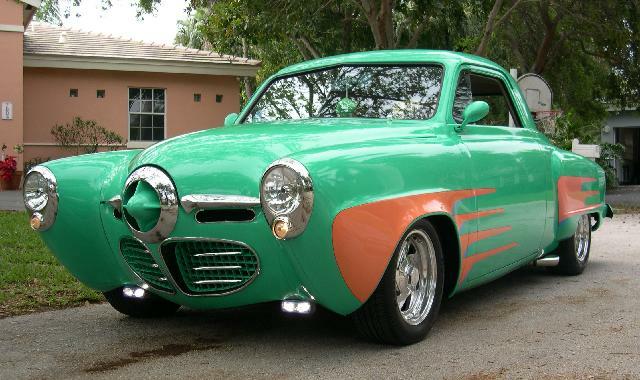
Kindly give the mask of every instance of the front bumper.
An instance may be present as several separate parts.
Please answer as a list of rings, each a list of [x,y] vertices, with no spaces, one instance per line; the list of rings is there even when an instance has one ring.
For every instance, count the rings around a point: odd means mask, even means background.
[[[319,202],[305,233],[291,240],[278,240],[272,236],[271,230],[259,206],[253,208],[257,216],[252,221],[238,222],[200,223],[194,219],[195,212],[187,213],[180,205],[176,224],[168,239],[194,238],[236,241],[246,245],[254,251],[259,260],[259,274],[243,289],[222,295],[187,294],[178,284],[160,251],[162,241],[145,245],[162,273],[171,281],[176,291],[164,291],[152,287],[151,291],[175,303],[195,309],[210,309],[234,307],[289,298],[312,298],[317,303],[340,314],[349,314],[362,305],[347,287],[336,264],[331,241],[331,226],[333,218],[332,212],[322,212],[322,202]],[[72,274],[89,287],[104,292],[126,285],[143,285],[144,282],[125,260],[120,250],[120,243],[123,238],[131,238],[132,234],[125,222],[114,215],[114,207],[107,201],[120,194],[128,172],[127,165],[133,152],[115,154],[108,160],[74,158],[74,165],[63,165],[56,161],[46,164],[56,174],[59,184],[58,192],[60,199],[57,219],[53,227],[41,234],[45,242]],[[179,195],[181,190],[179,181],[176,185]]]

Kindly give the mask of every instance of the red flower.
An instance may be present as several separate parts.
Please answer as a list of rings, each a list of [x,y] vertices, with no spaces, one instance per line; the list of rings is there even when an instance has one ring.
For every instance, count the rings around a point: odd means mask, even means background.
[[[17,162],[14,156],[6,156],[4,160],[0,162],[0,178],[6,181],[10,181],[17,168]]]

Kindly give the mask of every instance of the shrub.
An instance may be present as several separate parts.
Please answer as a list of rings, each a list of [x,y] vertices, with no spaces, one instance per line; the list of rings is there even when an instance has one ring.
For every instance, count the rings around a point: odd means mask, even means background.
[[[58,145],[67,150],[72,150],[76,154],[97,152],[100,146],[107,146],[108,150],[117,150],[126,141],[120,135],[101,126],[95,120],[84,120],[79,117],[75,117],[72,122],[64,125],[57,124],[51,129],[51,133],[54,137]]]
[[[48,161],[51,160],[51,157],[44,158],[40,157],[35,157],[30,160],[26,161],[24,164],[24,172],[26,173],[31,169],[36,166]]]

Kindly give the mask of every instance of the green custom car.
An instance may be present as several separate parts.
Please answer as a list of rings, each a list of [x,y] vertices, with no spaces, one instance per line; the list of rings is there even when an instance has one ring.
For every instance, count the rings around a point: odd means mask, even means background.
[[[435,321],[443,298],[485,283],[532,262],[568,276],[580,274],[588,263],[591,234],[613,212],[604,202],[605,177],[602,169],[590,160],[555,147],[537,129],[518,86],[505,70],[487,59],[444,51],[405,50],[357,53],[304,62],[281,70],[258,89],[241,113],[227,116],[225,126],[172,138],[142,150],[115,151],[55,160],[30,170],[24,181],[24,198],[31,225],[70,272],[83,283],[104,293],[113,308],[132,317],[165,316],[183,306],[193,309],[220,309],[265,302],[280,302],[283,313],[307,314],[319,305],[338,314],[351,315],[363,336],[390,344],[411,344],[424,338]]]

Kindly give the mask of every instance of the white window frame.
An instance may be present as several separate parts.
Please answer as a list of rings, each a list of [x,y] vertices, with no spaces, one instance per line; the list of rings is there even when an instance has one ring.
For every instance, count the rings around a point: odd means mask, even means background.
[[[163,141],[167,136],[167,88],[157,87],[129,86],[127,89],[127,99],[126,103],[127,111],[127,118],[126,122],[128,139],[127,148],[146,148],[162,140],[131,140],[131,132],[130,119],[132,114],[141,115],[162,115],[163,117]],[[130,99],[130,89],[143,90],[162,90],[164,93],[164,113],[154,112],[153,104],[151,112],[131,112],[129,104],[134,99]],[[139,133],[142,134],[142,129]],[[152,99],[153,101],[153,94]]]

